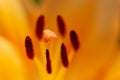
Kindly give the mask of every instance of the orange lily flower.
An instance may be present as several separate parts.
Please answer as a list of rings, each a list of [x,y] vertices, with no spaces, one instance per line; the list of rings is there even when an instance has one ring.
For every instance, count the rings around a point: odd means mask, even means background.
[[[119,33],[119,20],[118,5],[117,1],[113,0],[47,0],[43,1],[37,0],[0,0],[0,56],[1,54],[0,61],[0,80],[58,80],[119,80],[120,78],[119,51],[118,39]]]

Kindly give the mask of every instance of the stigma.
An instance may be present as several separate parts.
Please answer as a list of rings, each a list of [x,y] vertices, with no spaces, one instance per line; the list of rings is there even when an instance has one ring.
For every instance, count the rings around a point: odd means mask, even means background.
[[[52,31],[48,29],[47,29],[43,31],[43,39],[45,43],[46,41],[46,43],[50,41],[52,41],[52,40],[57,38],[57,35]]]

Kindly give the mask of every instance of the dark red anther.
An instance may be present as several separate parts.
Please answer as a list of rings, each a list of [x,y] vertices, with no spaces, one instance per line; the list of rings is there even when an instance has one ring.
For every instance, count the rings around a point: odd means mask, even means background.
[[[29,59],[33,59],[34,57],[34,53],[32,41],[30,37],[28,35],[25,39],[25,46],[27,55]]]
[[[41,40],[43,33],[45,23],[44,16],[43,15],[39,16],[39,18],[37,19],[36,26],[36,34],[39,40],[40,38]]]
[[[46,58],[47,62],[46,67],[48,73],[51,74],[52,72],[51,62],[50,57],[49,51],[50,50],[46,49]]]
[[[67,53],[66,47],[65,47],[64,43],[62,43],[61,48],[61,56],[62,62],[64,66],[64,67],[68,67],[69,63]]]
[[[79,46],[79,42],[78,37],[75,31],[71,30],[73,31],[70,31],[70,38],[72,45],[75,50],[78,50]]]
[[[60,16],[61,15],[57,16],[57,19],[58,29],[61,35],[64,36],[66,32],[66,26],[64,22],[62,17]]]

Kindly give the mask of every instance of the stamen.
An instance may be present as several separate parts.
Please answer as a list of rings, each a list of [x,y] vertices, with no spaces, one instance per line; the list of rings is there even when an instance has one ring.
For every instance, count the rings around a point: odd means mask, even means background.
[[[34,54],[32,41],[30,37],[28,35],[25,39],[25,45],[26,51],[28,58],[33,59],[34,58]]]
[[[36,27],[36,34],[39,39],[41,39],[43,34],[44,27],[45,21],[44,20],[44,16],[42,15],[40,16],[39,17],[36,24],[37,24]]]
[[[77,49],[78,51],[79,46],[79,42],[78,37],[75,31],[71,30],[73,31],[70,31],[70,38],[72,45],[76,51]]]
[[[69,64],[67,55],[67,51],[65,46],[63,42],[61,46],[61,56],[62,62],[64,67],[68,67]]]
[[[52,72],[51,63],[49,51],[50,50],[46,49],[46,58],[47,62],[46,69],[47,67],[47,71],[50,75]]]
[[[66,27],[64,22],[61,16],[59,16],[61,15],[57,16],[57,22],[59,31],[62,36],[64,36],[66,32],[66,28],[64,27]]]

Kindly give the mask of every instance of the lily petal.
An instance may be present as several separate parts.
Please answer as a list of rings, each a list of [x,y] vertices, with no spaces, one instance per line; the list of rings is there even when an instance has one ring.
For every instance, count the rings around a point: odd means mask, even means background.
[[[8,42],[8,41],[1,37],[0,38],[0,56],[1,54],[0,61],[0,79],[3,80],[9,80],[7,79],[12,80],[22,80],[26,79],[26,74],[25,76],[23,64],[18,54],[15,53],[18,53],[17,49],[16,51],[12,44]]]

